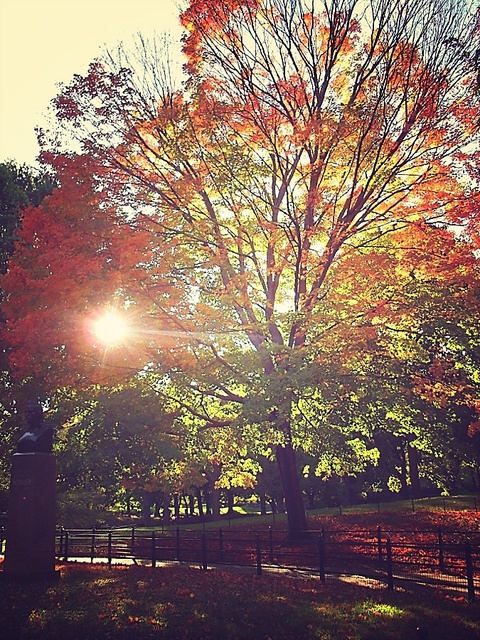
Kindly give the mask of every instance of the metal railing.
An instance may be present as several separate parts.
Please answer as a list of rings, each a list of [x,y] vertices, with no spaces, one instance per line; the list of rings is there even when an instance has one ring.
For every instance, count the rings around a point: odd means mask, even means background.
[[[307,539],[296,542],[289,542],[286,531],[274,530],[270,527],[262,531],[243,531],[238,529],[198,530],[178,529],[168,530],[131,529],[63,529],[58,532],[56,540],[56,555],[62,561],[77,559],[108,562],[139,562],[153,567],[162,562],[184,562],[196,564],[205,569],[210,565],[234,565],[254,567],[259,575],[266,568],[299,569],[318,575],[323,583],[339,574],[374,579],[384,583],[390,589],[403,580],[446,586],[466,592],[469,600],[473,601],[480,593],[480,532],[464,532],[443,530],[419,531],[388,530],[360,531],[319,530],[310,532]]]

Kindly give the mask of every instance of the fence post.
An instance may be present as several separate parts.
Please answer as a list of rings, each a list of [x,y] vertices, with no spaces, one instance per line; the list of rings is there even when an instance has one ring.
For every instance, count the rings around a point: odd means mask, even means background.
[[[91,545],[90,550],[90,562],[93,563],[95,554],[95,527],[92,527]]]
[[[273,564],[274,555],[273,548],[273,531],[271,526],[269,526],[269,560],[270,564]]]
[[[136,527],[132,526],[131,531],[130,550],[130,554],[134,560],[135,558],[135,528]]]
[[[260,537],[257,533],[256,538],[256,571],[258,577],[262,574],[261,551],[260,542]]]
[[[151,551],[151,560],[152,568],[156,568],[156,539],[155,530],[152,530]]]
[[[378,556],[379,564],[381,565],[383,561],[382,537],[382,530],[380,526],[378,526],[377,529],[377,540]]]
[[[69,534],[68,530],[65,530],[64,543],[64,561],[67,562],[68,560]]]
[[[467,581],[468,599],[471,603],[475,601],[474,573],[473,568],[473,563],[472,558],[470,541],[467,540],[465,544],[466,567],[467,577]]]
[[[441,527],[439,527],[438,532],[438,536],[439,558],[439,567],[440,571],[444,571],[444,551],[443,540],[442,531]]]
[[[59,559],[63,554],[64,540],[64,527],[62,526],[60,530],[59,550],[58,555]]]
[[[176,560],[179,561],[180,561],[180,530],[178,526],[177,525],[176,532]]]
[[[223,561],[224,557],[223,550],[224,552],[223,545],[223,531],[221,526],[219,529],[219,546],[220,556],[220,560]]]
[[[110,530],[108,533],[108,552],[107,550],[108,556],[108,565],[111,566],[112,562],[112,533]]]
[[[326,580],[325,573],[325,540],[322,534],[319,537],[319,548],[318,546],[319,554],[319,574],[322,584],[325,584]]]
[[[207,555],[206,540],[206,536],[205,532],[202,532],[201,540],[202,542],[202,568],[205,572],[207,569]]]
[[[393,572],[392,551],[392,547],[390,538],[388,537],[386,541],[386,545],[387,567],[387,582],[388,590],[394,590],[393,577]]]

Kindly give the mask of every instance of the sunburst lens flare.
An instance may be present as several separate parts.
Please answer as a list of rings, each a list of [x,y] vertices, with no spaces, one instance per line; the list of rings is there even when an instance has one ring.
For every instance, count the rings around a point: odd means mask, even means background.
[[[127,321],[123,316],[116,312],[112,311],[108,311],[98,318],[93,324],[93,330],[97,339],[107,346],[112,346],[123,342],[128,338],[130,331]]]

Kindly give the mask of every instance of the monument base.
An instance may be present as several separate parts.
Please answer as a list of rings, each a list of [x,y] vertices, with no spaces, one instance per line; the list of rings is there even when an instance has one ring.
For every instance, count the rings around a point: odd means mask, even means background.
[[[3,565],[2,579],[10,578],[31,580],[44,579],[58,579],[58,573],[55,569],[55,501],[56,462],[54,453],[15,453],[12,458],[12,469],[7,520],[5,558]]]

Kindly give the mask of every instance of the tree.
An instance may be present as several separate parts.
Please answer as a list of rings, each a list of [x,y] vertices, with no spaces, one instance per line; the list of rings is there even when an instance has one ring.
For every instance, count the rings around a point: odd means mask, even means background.
[[[19,165],[12,161],[8,161],[0,164],[0,275],[6,273],[9,260],[14,250],[17,229],[20,225],[22,211],[29,205],[36,206],[53,190],[54,180],[45,170],[37,170],[26,165]],[[18,405],[18,389],[14,390],[9,368],[6,347],[3,343],[0,349],[0,381],[3,391],[0,401],[0,428],[3,434],[1,459],[7,461],[13,446],[14,439],[17,434],[15,420],[17,420],[16,412]],[[1,471],[0,485],[6,487],[9,479],[9,464],[0,465]],[[0,325],[5,322],[4,316],[0,313]],[[0,302],[3,298],[3,292],[0,287]]]
[[[169,466],[181,458],[181,443],[179,430],[172,434],[172,425],[175,415],[162,410],[152,389],[138,383],[133,386],[127,384],[103,390],[94,395],[88,393],[72,393],[60,403],[52,400],[56,408],[51,411],[50,420],[57,425],[56,448],[58,463],[58,482],[60,495],[64,494],[63,502],[70,503],[70,513],[62,513],[63,517],[72,517],[72,512],[78,511],[78,498],[112,511],[116,504],[122,503],[128,508],[129,497],[135,497],[148,521],[152,498],[165,489]],[[92,519],[99,516],[92,510],[80,511],[79,515],[88,520],[82,524],[92,525]]]
[[[349,267],[342,270],[342,287],[329,298],[338,305],[342,298],[374,332],[348,333],[340,326],[330,332],[329,348],[324,350],[320,363],[329,386],[323,385],[321,418],[315,431],[310,428],[311,448],[320,458],[318,469],[323,473],[348,474],[360,472],[361,466],[379,454],[378,465],[382,473],[382,488],[394,475],[404,491],[419,493],[421,476],[443,489],[448,488],[444,483],[440,467],[448,457],[457,433],[461,442],[467,415],[472,422],[478,410],[478,328],[480,320],[478,266],[469,239],[454,235],[445,228],[421,224],[382,240],[382,244],[365,255],[373,272],[384,271],[381,278],[370,278],[366,283],[361,253],[352,257]],[[306,407],[304,422],[314,420],[313,412]],[[373,299],[378,299],[377,308],[367,312]],[[335,352],[343,354],[342,363],[335,357]],[[363,450],[358,447],[359,441],[365,444]]]
[[[52,176],[45,172],[36,170],[24,164],[20,166],[12,161],[0,163],[0,237],[1,241],[0,250],[0,273],[4,274],[7,269],[7,263],[14,249],[15,233],[20,223],[21,212],[27,205],[38,206],[45,196],[51,193],[55,184]]]
[[[115,295],[135,321],[144,354],[137,354],[138,369],[156,376],[163,396],[199,428],[234,427],[252,442],[270,446],[280,470],[291,538],[302,537],[307,529],[295,452],[304,442],[305,416],[321,409],[330,395],[343,395],[329,369],[346,373],[386,328],[373,321],[382,314],[413,317],[400,305],[388,304],[381,275],[371,264],[388,268],[389,254],[381,249],[386,238],[402,271],[430,269],[432,279],[444,277],[438,261],[427,261],[424,230],[444,221],[475,218],[476,183],[467,187],[465,163],[478,138],[474,71],[469,64],[479,36],[473,30],[473,2],[402,0],[393,7],[386,0],[305,2],[301,0],[192,0],[180,18],[185,28],[186,81],[183,91],[159,83],[159,77],[137,76],[124,68],[93,63],[86,78],[77,76],[55,101],[59,122],[80,140],[95,176],[94,218],[108,224],[119,243],[138,247],[115,256],[129,255],[129,263],[113,268],[105,250],[95,250],[82,270],[104,266],[103,283],[93,296]],[[17,355],[22,353],[21,325],[33,307],[27,293],[14,312],[15,268],[6,282],[11,298],[6,307]],[[62,338],[62,358],[79,366],[80,343]],[[72,238],[83,238],[91,223],[76,212]],[[68,207],[65,191],[60,190],[47,224]],[[74,286],[86,313],[93,294],[87,278],[84,289]],[[50,298],[38,317],[51,317],[59,305]],[[56,291],[51,273],[44,280],[44,298]],[[128,366],[118,351],[110,355],[112,366]],[[24,225],[24,255],[35,250]],[[452,34],[454,46],[443,34]]]

